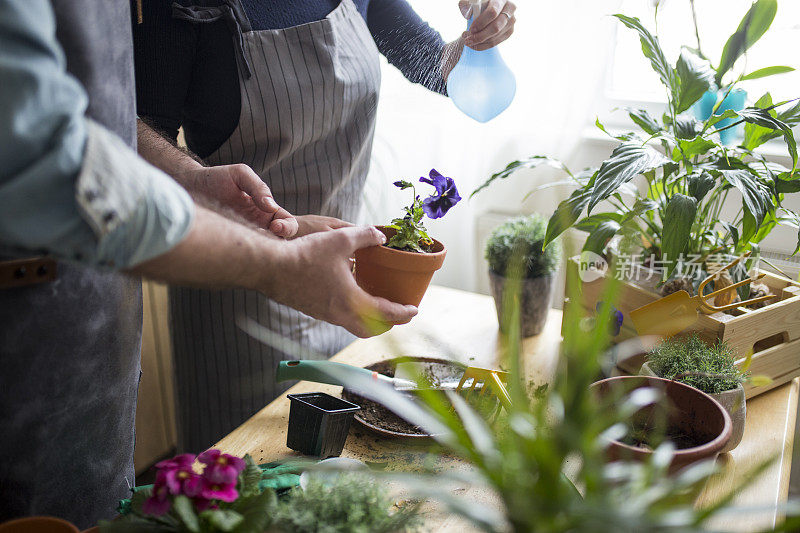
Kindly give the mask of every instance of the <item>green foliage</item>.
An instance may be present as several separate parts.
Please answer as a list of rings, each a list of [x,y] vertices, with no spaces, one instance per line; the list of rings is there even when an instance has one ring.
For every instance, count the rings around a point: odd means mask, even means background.
[[[399,480],[421,497],[438,499],[453,513],[458,514],[483,531],[525,533],[534,532],[659,531],[690,532],[703,530],[708,522],[727,507],[739,487],[734,487],[715,504],[697,507],[695,497],[715,470],[713,462],[698,464],[673,477],[666,474],[674,449],[670,443],[659,446],[648,463],[607,462],[604,448],[609,439],[622,438],[629,430],[628,424],[636,410],[660,400],[654,390],[617,399],[613,405],[598,401],[590,386],[612,358],[606,353],[610,340],[611,305],[601,307],[595,327],[587,327],[579,305],[565,308],[561,360],[554,380],[546,388],[525,382],[526,371],[518,322],[520,278],[510,278],[507,289],[518,291],[506,299],[507,335],[501,339],[509,373],[508,388],[513,404],[494,420],[482,417],[459,396],[421,389],[415,402],[388,386],[367,378],[352,385],[434,435],[446,455],[460,457],[473,467],[467,472],[440,472],[401,476]],[[501,511],[468,498],[457,497],[450,491],[451,483],[488,488],[498,495]],[[618,290],[612,277],[601,299],[613,303]],[[765,468],[761,465],[744,475],[750,480]],[[576,279],[568,280],[567,288],[580,286]]]
[[[758,245],[777,225],[797,229],[800,216],[782,208],[785,195],[800,192],[800,177],[796,172],[798,154],[792,128],[800,123],[800,103],[794,101],[774,103],[768,92],[752,106],[737,112],[728,110],[701,122],[686,112],[709,90],[719,90],[727,96],[742,80],[761,78],[790,71],[790,67],[776,66],[741,75],[731,83],[722,86],[722,80],[738,64],[737,60],[765,34],[775,17],[777,0],[757,0],[727,43],[718,67],[714,67],[699,50],[683,47],[674,67],[668,61],[655,34],[651,33],[639,19],[620,14],[614,16],[624,25],[639,34],[642,50],[667,91],[667,110],[662,117],[654,117],[643,109],[626,109],[629,117],[641,131],[611,136],[621,142],[604,163],[575,177],[561,164],[543,156],[512,164],[474,191],[482,190],[498,177],[505,178],[521,165],[531,167],[544,163],[564,169],[570,179],[564,182],[577,186],[569,198],[560,203],[548,222],[545,246],[572,226],[588,233],[584,250],[601,253],[613,236],[621,238],[620,248],[646,256],[653,255],[668,273],[680,266],[681,253],[700,258],[701,273],[709,270],[705,259],[717,253],[737,255],[749,250],[757,256]],[[793,163],[790,169],[769,162],[753,151],[766,142],[782,137]],[[739,147],[722,146],[717,133],[744,123],[746,136]],[[741,209],[731,220],[719,220],[733,190],[742,195]],[[720,121],[730,119],[732,124],[719,128]],[[603,213],[594,212],[602,201]],[[608,134],[599,120],[596,126]]]
[[[659,376],[680,381],[710,394],[720,393],[737,387],[746,380],[745,374],[734,364],[735,355],[729,346],[722,341],[709,346],[695,334],[685,339],[673,338],[664,340],[649,354],[647,359],[651,369]]]
[[[312,477],[305,490],[298,488],[294,489],[278,505],[273,514],[273,527],[278,531],[289,533],[390,533],[415,530],[420,521],[416,506],[411,505],[395,508],[394,503],[385,486],[362,476],[340,474],[334,483]]]
[[[421,198],[417,195],[413,184],[406,181],[400,181],[395,184],[402,190],[412,188],[413,200],[410,206],[404,207],[405,215],[401,218],[394,219],[388,227],[396,230],[396,234],[389,239],[386,246],[399,250],[421,253],[426,252],[429,246],[433,245],[433,241],[428,235],[422,221],[424,217],[424,212]]]
[[[525,217],[518,217],[503,224],[493,231],[486,245],[485,256],[492,271],[502,276],[506,275],[514,259],[523,260],[525,277],[534,278],[550,275],[557,270],[560,258],[560,247],[555,243],[543,250],[547,221],[541,215],[536,214]]]

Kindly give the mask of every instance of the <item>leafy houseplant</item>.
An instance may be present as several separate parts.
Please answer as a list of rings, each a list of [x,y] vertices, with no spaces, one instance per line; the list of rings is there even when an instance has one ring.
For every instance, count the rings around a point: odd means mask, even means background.
[[[741,441],[744,431],[746,415],[745,393],[743,384],[747,379],[746,373],[739,369],[734,362],[737,357],[726,343],[720,341],[710,346],[696,335],[695,333],[684,339],[676,337],[664,340],[647,356],[647,360],[640,373],[646,375],[653,375],[685,383],[710,395],[720,403],[730,414],[733,424],[733,435],[723,453],[734,449]]]
[[[755,253],[735,276],[742,279],[757,257],[760,243],[777,225],[799,228],[800,215],[783,207],[784,195],[800,191],[800,180],[796,170],[798,155],[792,127],[800,123],[800,102],[775,102],[767,92],[751,108],[715,114],[724,99],[716,103],[712,115],[701,122],[686,112],[708,91],[724,87],[728,94],[745,81],[793,70],[788,67],[771,67],[730,77],[736,62],[764,35],[775,17],[777,0],[759,0],[754,3],[724,47],[723,55],[715,67],[697,48],[684,47],[674,67],[667,59],[657,39],[638,19],[619,14],[614,16],[623,24],[639,34],[643,52],[666,89],[667,99],[666,112],[658,119],[642,109],[628,109],[628,115],[640,130],[611,136],[621,143],[600,166],[574,175],[564,164],[542,155],[510,163],[506,169],[490,177],[473,195],[498,179],[506,178],[517,170],[548,164],[564,170],[569,180],[557,184],[571,184],[578,187],[556,210],[548,223],[545,247],[570,226],[589,233],[584,249],[601,255],[614,237],[620,237],[619,252],[631,254],[635,262],[662,269],[662,282],[677,275],[701,280],[720,260],[716,255],[738,255],[750,249]],[[754,150],[768,141],[782,136],[792,161],[791,169],[770,162]],[[739,146],[727,147],[719,141],[719,133],[744,123],[744,138]],[[741,207],[733,219],[724,220],[721,212],[733,190],[741,194]],[[733,123],[720,127],[721,121],[731,119]],[[597,126],[608,134],[603,125],[597,120]],[[743,298],[749,289],[741,288]]]
[[[419,181],[434,186],[435,192],[424,199],[417,195],[415,186],[410,182],[402,180],[393,184],[401,190],[412,189],[412,204],[404,208],[404,216],[393,220],[391,224],[377,227],[388,237],[385,246],[362,249],[356,252],[355,278],[358,284],[367,292],[406,305],[419,305],[435,271],[441,268],[446,254],[444,244],[429,237],[423,223],[423,218],[439,219],[461,200],[453,179],[442,175],[434,169],[430,171],[429,177],[422,177]]]
[[[503,309],[504,291],[508,276],[513,275],[514,264],[519,263],[523,280],[521,308],[522,334],[526,337],[539,334],[544,327],[552,301],[554,286],[554,279],[560,258],[560,248],[556,245],[542,249],[546,227],[546,220],[538,214],[510,220],[494,230],[487,243],[485,253],[489,266],[489,274],[500,325],[504,325]]]

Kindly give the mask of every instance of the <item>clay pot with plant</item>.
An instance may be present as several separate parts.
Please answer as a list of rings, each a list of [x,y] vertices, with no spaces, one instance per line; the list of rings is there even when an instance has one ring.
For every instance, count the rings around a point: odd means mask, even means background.
[[[552,302],[560,254],[558,242],[543,250],[547,221],[538,214],[515,218],[503,224],[494,230],[486,245],[485,256],[489,264],[489,274],[492,293],[494,298],[501,330],[506,330],[510,319],[505,311],[507,307],[505,300],[509,283],[521,283],[519,312],[522,337],[538,335],[544,328]]]
[[[744,433],[746,416],[746,399],[743,384],[750,379],[734,362],[736,358],[731,349],[726,343],[720,342],[710,345],[694,334],[686,338],[670,338],[663,341],[649,353],[640,373],[649,376],[655,376],[681,382],[696,388],[709,395],[722,405],[729,414],[733,423],[731,439],[721,453],[729,452],[738,446]]]
[[[419,181],[431,185],[437,190],[425,199],[417,195],[415,185],[402,179],[393,184],[401,190],[411,189],[413,196],[412,204],[404,208],[405,215],[392,221],[389,225],[376,227],[388,237],[385,245],[358,250],[355,255],[355,277],[359,286],[372,295],[405,305],[419,305],[435,272],[442,267],[446,253],[445,245],[430,237],[423,223],[423,218],[440,219],[461,200],[453,179],[442,175],[434,169],[430,171],[429,178],[422,177]]]
[[[670,443],[674,448],[668,469],[670,473],[675,473],[694,463],[715,459],[727,446],[731,438],[732,426],[730,415],[717,401],[698,389],[682,383],[657,377],[643,376],[618,376],[595,382],[591,388],[604,408],[618,410],[632,410],[625,433],[614,435],[612,431],[604,436],[607,441],[606,455],[610,461],[629,460],[644,462],[652,460],[653,454],[665,444]],[[646,391],[654,392],[652,399],[645,401]]]

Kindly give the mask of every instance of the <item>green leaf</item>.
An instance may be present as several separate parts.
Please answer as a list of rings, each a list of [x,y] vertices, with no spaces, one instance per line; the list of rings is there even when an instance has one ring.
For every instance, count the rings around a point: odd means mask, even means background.
[[[754,175],[745,170],[722,170],[720,171],[714,171],[720,173],[724,180],[741,192],[743,199],[743,206],[746,214],[752,215],[755,226],[758,227],[763,222],[764,218],[771,208],[771,192],[769,187],[760,182]],[[743,236],[748,240],[751,236],[747,230]]]
[[[755,124],[762,127],[781,131],[793,162],[792,171],[796,170],[798,159],[798,154],[796,144],[791,126],[772,115],[771,110],[755,108],[750,107],[736,113],[748,123]]]
[[[568,169],[559,161],[546,156],[536,155],[525,159],[512,162],[506,168],[499,172],[494,174],[471,193],[470,198],[471,198],[484,189],[488,187],[497,179],[505,179],[521,169],[531,169],[536,168],[544,164],[563,170],[571,175]]]
[[[725,44],[715,79],[717,85],[722,87],[722,79],[740,57],[761,38],[771,25],[777,12],[777,0],[757,0],[750,8],[737,29]]]
[[[586,217],[573,226],[574,228],[580,231],[590,232],[596,228],[600,224],[606,221],[610,221],[621,222],[623,218],[622,214],[614,212],[606,212],[604,213],[597,213]]]
[[[599,255],[602,254],[609,241],[617,234],[621,227],[619,222],[612,220],[606,220],[598,224],[590,233],[583,248],[583,251],[590,251]]]
[[[242,496],[247,496],[259,492],[259,484],[262,477],[262,471],[249,454],[244,455],[245,468],[240,475],[239,491]]]
[[[681,51],[676,67],[679,84],[679,89],[675,112],[681,113],[687,110],[695,103],[709,90],[714,79],[714,72],[709,61],[684,47]]]
[[[717,144],[709,140],[699,136],[698,136],[690,140],[679,140],[680,150],[676,147],[679,156],[682,153],[688,160],[697,155],[702,155],[717,147]]]
[[[697,202],[695,198],[676,193],[670,198],[666,208],[663,223],[662,251],[668,266],[666,276],[670,276],[677,265],[678,258],[685,252],[688,245],[692,226],[697,212]]]
[[[746,123],[745,130],[742,146],[749,150],[753,150],[771,139],[778,136],[774,129],[762,126],[752,123]],[[773,108],[773,101],[770,93],[766,92],[754,105],[754,107],[767,110]],[[776,111],[768,111],[772,117],[777,117]]]
[[[688,176],[688,191],[690,195],[696,199],[698,203],[704,198],[706,194],[714,188],[716,184],[716,179],[710,174],[706,172],[702,172],[698,174],[692,174]]]
[[[676,138],[688,140],[693,139],[698,135],[700,128],[700,124],[693,116],[686,114],[677,116],[674,126],[674,129]]]
[[[191,500],[187,497],[183,495],[178,495],[173,499],[172,509],[176,515],[181,521],[183,523],[187,530],[193,533],[200,533],[200,524]]]
[[[591,183],[591,196],[588,208],[590,212],[599,202],[606,199],[623,184],[632,180],[635,176],[654,169],[670,161],[652,147],[638,143],[624,143],[613,151],[610,158],[603,163]]]
[[[270,516],[277,503],[277,499],[273,490],[265,490],[263,493],[245,498],[238,499],[234,504],[235,510],[243,519],[234,529],[234,533],[261,533],[265,531],[270,524]]]
[[[645,110],[643,109],[625,108],[632,121],[640,127],[644,131],[650,135],[654,135],[663,130],[663,128],[660,123]]]
[[[604,125],[600,122],[599,118],[596,118],[595,124],[597,128],[610,137],[616,139],[620,141],[629,141],[638,138],[636,134],[632,132],[629,132],[617,135],[614,135],[607,130]]]
[[[612,15],[620,20],[625,26],[638,32],[640,36],[640,40],[644,56],[649,59],[652,67],[659,76],[662,82],[669,90],[675,100],[679,90],[679,85],[676,73],[667,60],[664,54],[657,37],[653,36],[641,23],[640,19],[620,14]]]
[[[230,510],[207,510],[202,512],[199,516],[214,528],[213,531],[231,532],[244,521],[244,517],[236,511]]]
[[[735,111],[731,110],[727,110],[721,114],[714,115],[707,120],[707,128],[714,126],[723,120],[730,119],[734,119],[739,117]]]
[[[800,192],[800,176],[795,175],[794,178],[790,178],[787,172],[776,177],[775,182],[776,192],[781,193],[793,193]]]
[[[739,231],[737,227],[729,223],[724,221],[720,221],[721,225],[726,228],[731,237],[732,243],[734,249],[738,248],[739,242]]]
[[[153,492],[153,486],[137,488],[134,491],[131,497],[130,510],[133,513],[140,515],[144,514],[142,509],[144,502],[152,496]]]
[[[796,69],[786,66],[770,66],[772,67],[767,67],[757,70],[746,75],[741,78],[742,81],[758,79],[770,76],[792,72]]]
[[[573,225],[578,219],[581,213],[588,203],[591,197],[591,188],[587,187],[575,190],[569,198],[561,202],[554,213],[549,220],[543,247],[545,247],[555,240],[562,233]]]

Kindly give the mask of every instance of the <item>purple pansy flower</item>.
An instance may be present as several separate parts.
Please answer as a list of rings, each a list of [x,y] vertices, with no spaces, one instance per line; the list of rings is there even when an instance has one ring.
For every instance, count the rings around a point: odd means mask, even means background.
[[[436,193],[427,198],[423,202],[423,209],[425,213],[429,218],[434,219],[442,218],[447,212],[461,200],[454,182],[452,178],[443,176],[433,168],[429,173],[430,178],[420,177],[420,182],[426,183],[435,187]]]
[[[610,331],[613,336],[618,336],[620,333],[622,325],[624,321],[624,316],[622,312],[612,305],[611,307],[612,315],[610,326]],[[598,313],[602,312],[602,309],[605,304],[602,302],[598,302],[596,305],[596,312]]]
[[[212,484],[218,485],[223,484],[235,484],[237,482],[239,474],[243,471],[246,465],[243,459],[228,454],[224,454],[214,448],[201,454],[197,459],[206,466],[203,473],[203,478]]]

